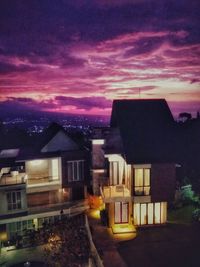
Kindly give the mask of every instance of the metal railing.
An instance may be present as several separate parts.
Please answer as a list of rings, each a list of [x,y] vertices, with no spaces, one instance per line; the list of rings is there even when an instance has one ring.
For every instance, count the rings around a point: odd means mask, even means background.
[[[24,173],[22,174],[19,173],[18,175],[14,176],[8,175],[4,175],[0,177],[0,186],[4,185],[8,185],[21,184],[26,183],[26,175]]]
[[[89,267],[104,267],[104,265],[102,259],[101,259],[97,250],[95,246],[93,241],[92,236],[89,225],[87,216],[85,214],[85,224],[88,237],[90,245],[91,254],[91,258],[89,260]]]
[[[27,183],[29,185],[39,184],[48,183],[59,181],[59,177],[49,176],[28,176]]]
[[[129,189],[124,185],[112,185],[110,186],[106,186],[100,187],[100,189],[101,193],[104,198],[108,198],[123,197],[130,197],[131,195],[131,193]]]

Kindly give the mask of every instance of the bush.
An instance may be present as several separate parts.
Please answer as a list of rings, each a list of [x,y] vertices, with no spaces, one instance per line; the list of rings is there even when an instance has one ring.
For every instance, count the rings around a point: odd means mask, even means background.
[[[193,204],[198,205],[199,203],[199,197],[196,195],[195,194],[193,190],[192,189],[192,185],[185,185],[187,186],[182,186],[181,189],[181,199],[184,205],[185,204]]]
[[[200,222],[200,209],[196,209],[196,211],[195,209],[192,215],[193,220],[196,221]]]

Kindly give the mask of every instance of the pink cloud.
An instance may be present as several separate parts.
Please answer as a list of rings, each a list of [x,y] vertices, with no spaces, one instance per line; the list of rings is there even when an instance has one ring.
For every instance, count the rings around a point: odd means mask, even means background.
[[[188,33],[184,31],[172,32],[168,31],[152,32],[140,32],[124,34],[112,39],[93,44],[78,42],[67,46],[63,45],[58,48],[56,53],[45,62],[44,57],[41,61],[39,56],[35,57],[14,57],[0,58],[3,65],[7,59],[8,71],[0,76],[0,97],[2,102],[8,99],[13,102],[14,97],[29,98],[34,100],[38,109],[67,112],[78,114],[78,112],[83,113],[88,111],[92,114],[104,114],[110,111],[110,107],[101,105],[105,101],[105,105],[114,98],[137,98],[139,89],[141,87],[142,97],[165,97],[172,102],[179,99],[182,103],[194,101],[199,96],[199,84],[200,66],[199,62],[200,50],[200,44],[177,45],[175,41],[183,40],[188,37]],[[93,106],[96,98],[102,99],[97,106]],[[59,106],[68,100],[68,104],[65,108],[63,104],[59,110]],[[91,98],[91,102],[83,100]],[[57,98],[62,95],[63,100]],[[79,101],[74,102],[74,99],[79,99]],[[86,105],[90,106],[89,110]],[[188,93],[190,96],[188,101]],[[197,108],[198,104],[194,106]]]

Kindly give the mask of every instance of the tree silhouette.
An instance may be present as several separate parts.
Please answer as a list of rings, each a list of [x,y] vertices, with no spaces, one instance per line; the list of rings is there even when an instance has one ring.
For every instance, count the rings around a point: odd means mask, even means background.
[[[192,116],[190,113],[184,112],[179,114],[179,119],[180,119],[184,122],[191,120]]]

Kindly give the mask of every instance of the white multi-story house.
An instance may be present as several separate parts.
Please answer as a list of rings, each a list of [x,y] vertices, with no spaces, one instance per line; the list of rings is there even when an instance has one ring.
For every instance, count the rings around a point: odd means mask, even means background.
[[[30,147],[11,148],[7,149],[5,148],[0,150],[0,239],[3,241],[10,239],[17,234],[21,236],[26,229],[38,228],[42,226],[43,222],[49,222],[54,220],[60,215],[60,211],[67,212],[74,201],[86,198],[88,180],[87,162],[88,158],[87,151],[82,148],[66,134],[62,127],[54,123],[49,127],[39,139],[34,139]]]
[[[92,141],[92,167],[91,171],[93,180],[93,191],[95,195],[101,196],[108,216],[108,224],[112,229],[114,233],[135,231],[135,226],[154,225],[160,225],[166,223],[167,217],[167,205],[173,201],[175,192],[176,168],[173,146],[174,142],[173,137],[173,132],[175,123],[172,115],[165,100],[118,100],[114,101],[112,111],[110,127],[106,128],[96,129]]]

